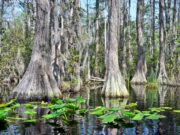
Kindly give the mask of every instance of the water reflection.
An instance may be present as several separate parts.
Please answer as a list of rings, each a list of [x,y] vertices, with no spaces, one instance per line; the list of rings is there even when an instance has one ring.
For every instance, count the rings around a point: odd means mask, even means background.
[[[159,121],[150,121],[140,122],[132,126],[123,125],[123,124],[118,127],[112,127],[102,124],[98,118],[93,116],[89,113],[84,117],[76,117],[77,124],[72,122],[70,126],[66,125],[52,121],[48,123],[42,120],[34,124],[29,124],[29,125],[22,123],[10,124],[2,130],[0,130],[0,135],[63,135],[121,135],[176,135],[180,134],[180,114],[175,114],[172,112],[167,112],[163,113],[168,117]],[[137,101],[138,103],[138,108],[142,110],[152,107],[163,106],[170,106],[176,109],[180,109],[180,90],[176,88],[165,87],[165,86],[160,87],[156,90],[149,90],[144,87],[146,86],[141,85],[137,86],[133,85],[131,93],[135,95],[131,95],[131,99],[114,99],[102,98],[100,95],[101,90],[91,90],[87,88],[80,93],[74,94],[76,93],[68,93],[64,94],[64,97],[71,97],[82,96],[86,101],[86,105],[83,107],[87,107],[90,109],[97,107],[95,106],[116,107],[123,108],[127,103]],[[37,108],[37,113],[36,118],[48,113],[47,109]],[[24,114],[24,108],[22,104],[18,110],[18,114],[24,117],[29,117]],[[4,94],[8,94],[6,91]],[[2,93],[4,91],[1,89]],[[3,95],[3,93],[0,94]]]
[[[145,85],[132,85],[132,90],[134,91],[137,103],[138,103],[138,109],[143,110],[145,106],[146,102],[146,92]]]
[[[159,99],[158,90],[156,89],[146,89],[146,108],[145,106],[146,109],[154,107],[158,107],[158,103],[159,105],[158,100]]]
[[[159,102],[160,106],[164,106],[166,94],[167,94],[167,86],[161,86],[158,88],[159,96]]]

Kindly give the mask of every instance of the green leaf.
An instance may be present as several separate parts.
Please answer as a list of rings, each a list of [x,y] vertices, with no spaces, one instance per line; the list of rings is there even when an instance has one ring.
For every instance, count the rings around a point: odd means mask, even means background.
[[[14,121],[20,120],[24,120],[24,118],[16,117],[7,117],[6,120],[16,120]]]
[[[180,110],[173,110],[174,113],[180,113]]]
[[[33,108],[33,104],[29,103],[27,103],[24,105],[25,109],[32,109]]]
[[[123,116],[132,118],[133,117],[135,116],[135,113],[126,111],[123,111]]]
[[[83,116],[89,111],[86,109],[81,109],[77,111],[79,112],[78,113]]]
[[[79,109],[77,108],[79,107],[75,104],[71,103],[67,104],[66,103],[65,107],[75,110]]]
[[[111,123],[115,122],[116,119],[118,119],[118,115],[116,114],[106,114],[108,115],[104,115],[99,118],[101,118],[103,123]]]
[[[16,103],[16,99],[13,99],[8,102],[4,104],[0,104],[0,108],[6,107],[14,103],[15,101]]]
[[[7,116],[7,112],[3,110],[0,110],[0,121],[4,121]]]
[[[137,107],[137,102],[135,103],[131,103],[125,106],[126,109],[128,109],[132,108]]]
[[[132,120],[139,121],[143,119],[144,115],[143,113],[139,112],[139,113],[135,115],[132,119]]]
[[[9,108],[14,109],[15,109],[21,106],[19,105],[21,104],[17,103]]]
[[[142,111],[140,111],[136,109],[135,108],[134,113],[140,113]]]
[[[113,112],[117,112],[121,109],[117,107],[112,107],[114,108],[111,108],[107,111]]]
[[[43,115],[42,118],[47,119],[52,119],[59,118],[60,114],[59,116],[59,113],[54,112],[54,113]]]
[[[61,105],[57,104],[51,105],[53,104],[48,105],[48,108],[54,110],[56,110],[64,108],[66,104],[62,103],[64,104],[59,104]]]
[[[81,104],[84,103],[85,103],[85,99],[84,99],[81,97],[76,97],[76,101]]]
[[[157,112],[157,113],[165,111],[166,110],[160,107],[155,108],[157,107],[152,107],[154,108],[150,108],[148,109],[152,112]]]
[[[51,100],[51,103],[54,104],[63,104],[63,101],[61,99],[55,98]]]
[[[161,117],[156,113],[152,114],[149,116],[145,118],[152,120],[157,120]]]
[[[151,111],[143,111],[141,112],[145,115],[143,116],[147,116],[151,115],[150,112]]]
[[[97,107],[93,110],[91,114],[96,116],[100,116],[103,115],[106,109],[105,107],[100,106],[98,107]]]
[[[65,99],[65,102],[69,103],[73,103],[77,101],[76,100],[75,98],[69,98]]]
[[[28,119],[30,120],[26,120],[23,122],[28,123],[34,123],[38,121],[35,119]]]
[[[36,114],[36,113],[38,113],[33,110],[28,110],[24,112],[24,113],[32,116]]]

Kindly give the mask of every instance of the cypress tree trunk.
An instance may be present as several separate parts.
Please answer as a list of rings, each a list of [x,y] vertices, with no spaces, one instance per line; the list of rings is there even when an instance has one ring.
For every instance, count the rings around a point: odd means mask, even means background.
[[[145,57],[143,43],[144,45],[143,28],[143,14],[144,0],[138,0],[137,3],[137,12],[136,23],[137,39],[138,51],[137,49],[138,53],[138,61],[135,75],[134,76],[131,81],[132,83],[143,84],[147,82],[145,74]]]
[[[96,52],[95,56],[96,54],[95,59],[95,74],[94,72],[95,76],[99,76],[99,70],[98,65],[99,67],[98,63],[99,65],[99,0],[96,0],[96,25],[95,23],[96,27],[96,37],[95,38],[96,42],[95,40],[96,44]]]
[[[165,15],[165,4],[164,0],[160,0],[159,3],[159,8],[160,12],[159,10],[160,27],[160,40],[159,38],[160,42],[160,47],[159,62],[159,66],[158,77],[158,81],[162,84],[167,83],[167,75],[165,67],[165,38],[166,40],[165,35],[165,17],[164,19]]]
[[[47,98],[56,97],[60,97],[61,93],[54,78],[52,69],[51,64],[51,55],[50,34],[50,13],[51,9],[50,4],[50,0],[37,0],[36,3],[37,10],[36,23],[36,29],[34,43],[31,59],[27,69],[22,79],[15,89],[13,90],[12,97],[21,100],[39,100]]]
[[[126,88],[124,79],[123,79],[119,68],[118,59],[118,48],[117,31],[117,27],[118,29],[117,22],[118,17],[117,12],[117,4],[118,0],[109,0],[109,37],[109,41],[108,50],[105,51],[108,51],[107,66],[105,79],[106,79],[102,90],[102,94],[106,97],[127,97],[129,94]]]
[[[177,19],[176,15],[177,17],[176,10],[176,0],[174,0],[173,13],[172,24],[171,28],[172,26],[172,32],[171,47],[172,45],[171,49],[172,47],[171,52],[171,59],[174,66],[172,68],[171,73],[172,79],[175,79],[176,76],[177,78],[176,74],[173,73],[176,72],[177,67],[176,58],[177,53],[176,48],[176,43],[177,33],[176,28],[177,30],[176,21],[176,17]]]
[[[1,49],[2,43],[1,42],[2,38],[3,24],[4,8],[4,0],[2,0],[0,4],[1,4],[0,8],[1,6],[0,15],[0,52],[1,54]]]

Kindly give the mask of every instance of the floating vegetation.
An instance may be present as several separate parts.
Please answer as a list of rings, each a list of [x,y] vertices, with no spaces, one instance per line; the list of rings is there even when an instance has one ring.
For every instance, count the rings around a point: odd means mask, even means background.
[[[137,103],[132,103],[127,105],[126,105],[124,109],[118,107],[110,108],[106,108],[101,106],[97,107],[96,108],[92,110],[91,114],[97,116],[103,122],[101,123],[106,123],[114,125],[122,124],[122,120],[125,123],[130,123],[134,121],[152,120],[158,120],[162,118],[165,118],[165,116],[160,114],[161,112],[166,111],[170,111],[173,109],[169,107],[164,107],[150,108],[146,111],[143,111],[137,110]],[[176,112],[178,112],[177,110]]]
[[[72,123],[75,119],[75,115],[80,116],[84,116],[88,113],[97,117],[101,120],[101,122],[105,124],[116,125],[120,125],[123,123],[127,125],[140,121],[153,120],[158,120],[166,117],[160,113],[166,111],[171,111],[175,113],[180,113],[180,110],[174,110],[170,107],[154,107],[144,111],[141,111],[137,109],[137,103],[131,103],[123,107],[114,107],[108,108],[103,106],[99,106],[95,108],[90,110],[85,107],[86,103],[84,99],[80,97],[75,97],[77,98],[67,98],[63,100],[61,99],[52,99],[51,103],[41,102],[30,102],[22,105],[22,106],[18,103],[17,103],[16,99],[13,99],[8,102],[4,104],[0,104],[0,121],[3,122],[15,122],[20,121],[26,123],[34,123],[38,121],[43,119],[48,121],[49,120],[53,120],[57,121],[58,120],[66,124]],[[43,116],[43,113],[40,117],[36,117],[38,110],[38,108],[43,108],[47,111],[46,112]],[[19,115],[17,109],[21,108],[19,107],[23,107],[25,116]]]

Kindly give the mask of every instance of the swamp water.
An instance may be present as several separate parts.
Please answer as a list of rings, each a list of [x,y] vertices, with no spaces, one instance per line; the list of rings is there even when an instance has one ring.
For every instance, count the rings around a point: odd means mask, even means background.
[[[180,113],[167,112],[163,112],[166,118],[155,121],[150,120],[136,123],[134,126],[130,125],[124,125],[117,127],[113,127],[108,125],[102,124],[98,118],[89,113],[83,117],[76,117],[76,122],[71,123],[67,125],[63,126],[55,125],[57,124],[48,123],[44,120],[33,123],[29,123],[27,124],[18,122],[14,123],[7,123],[9,124],[0,123],[0,135],[180,135]],[[166,106],[171,107],[174,109],[180,109],[180,88],[175,88],[161,87],[157,90],[150,90],[146,89],[142,86],[132,86],[132,89],[129,90],[131,96],[127,99],[103,99],[100,95],[100,90],[87,90],[76,95],[67,94],[66,97],[74,97],[79,96],[83,97],[86,101],[86,107],[90,109],[94,108],[98,106],[112,107],[116,107],[124,105],[131,103],[137,102],[138,106],[136,107],[140,110],[146,110],[149,108],[153,107]],[[38,108],[36,118],[41,117],[42,115],[47,113],[47,110],[42,108]],[[7,97],[8,93],[2,93],[6,90],[1,89],[0,100],[1,102],[5,100],[5,97]],[[23,106],[21,111],[21,109],[17,110],[19,114],[23,115]]]

